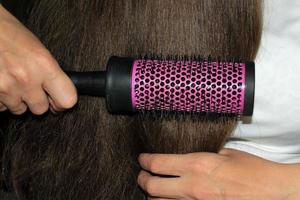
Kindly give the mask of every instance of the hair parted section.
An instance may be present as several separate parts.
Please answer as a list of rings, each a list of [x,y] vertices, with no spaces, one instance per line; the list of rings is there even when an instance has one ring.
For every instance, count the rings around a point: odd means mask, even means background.
[[[36,117],[29,114],[19,117],[11,116],[3,138],[3,147],[1,163],[1,179],[6,187],[19,199],[53,199],[60,200],[73,199],[126,200],[147,199],[137,185],[136,180],[139,169],[136,157],[142,152],[169,153],[185,153],[201,151],[218,152],[235,126],[236,115],[219,115],[206,114],[194,116],[144,112],[134,116],[124,116],[112,115],[107,112],[104,100],[100,98],[80,97],[78,105],[73,109],[58,115],[48,113],[41,117]],[[163,58],[173,54],[182,57],[200,55],[205,58],[209,56],[226,60],[233,59],[254,60],[260,42],[262,9],[260,0],[95,0],[28,0],[20,11],[15,4],[20,0],[4,0],[3,4],[13,12],[18,12],[19,17],[32,32],[36,34],[58,61],[64,70],[76,70],[80,71],[103,70],[110,56],[143,57],[150,55],[159,55]]]

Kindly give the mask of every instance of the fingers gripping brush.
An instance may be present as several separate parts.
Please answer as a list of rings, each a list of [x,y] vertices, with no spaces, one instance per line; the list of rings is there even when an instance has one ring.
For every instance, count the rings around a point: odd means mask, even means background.
[[[169,60],[147,59],[139,59],[115,57],[111,57],[108,62],[106,71],[90,72],[66,72],[74,83],[80,95],[88,95],[105,97],[108,111],[112,113],[131,113],[140,110],[174,111],[179,112],[214,113],[228,113],[248,116],[252,116],[254,101],[254,81],[255,75],[253,62],[231,62],[200,60],[195,61],[189,60]]]

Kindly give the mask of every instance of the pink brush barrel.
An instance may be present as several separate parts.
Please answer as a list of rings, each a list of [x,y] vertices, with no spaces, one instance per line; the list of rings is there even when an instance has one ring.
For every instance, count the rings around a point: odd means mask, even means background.
[[[172,111],[195,112],[230,113],[243,114],[245,105],[245,89],[247,88],[246,79],[246,63],[227,62],[193,61],[151,60],[140,59],[133,62],[131,85],[131,96],[132,108],[136,110],[155,110]],[[252,109],[253,111],[253,102]]]

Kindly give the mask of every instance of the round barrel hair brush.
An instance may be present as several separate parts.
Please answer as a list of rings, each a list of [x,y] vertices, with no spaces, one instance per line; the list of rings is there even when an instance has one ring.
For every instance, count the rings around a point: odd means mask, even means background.
[[[113,56],[109,60],[105,71],[85,72],[66,72],[76,86],[79,95],[87,95],[105,97],[108,111],[111,113],[132,113],[139,110],[147,110],[204,113],[227,113],[248,116],[252,116],[254,103],[255,77],[255,66],[254,62],[218,61],[197,59],[193,60],[141,59],[119,57]]]

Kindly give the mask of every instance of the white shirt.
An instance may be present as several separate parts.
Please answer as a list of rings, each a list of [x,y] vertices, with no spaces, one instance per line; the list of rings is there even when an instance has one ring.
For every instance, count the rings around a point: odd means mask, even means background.
[[[252,122],[248,124],[240,122],[236,128],[230,140],[226,143],[225,147],[241,150],[261,157],[273,161],[283,163],[300,163],[300,0],[265,0],[264,23],[262,41],[256,61],[256,86],[254,112],[252,118]]]

